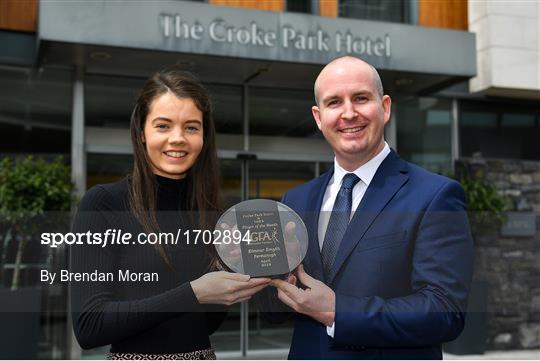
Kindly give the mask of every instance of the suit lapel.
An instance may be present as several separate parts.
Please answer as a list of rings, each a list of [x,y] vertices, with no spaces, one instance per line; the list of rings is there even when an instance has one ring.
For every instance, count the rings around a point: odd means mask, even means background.
[[[306,257],[304,263],[307,272],[313,277],[320,280],[324,280],[323,270],[318,237],[318,229],[319,217],[323,199],[326,188],[333,174],[333,167],[330,171],[318,178],[308,194],[308,203],[306,208],[306,212],[304,220],[308,231],[308,237],[309,243]]]
[[[406,163],[401,160],[393,150],[381,164],[374,176],[345,233],[337,253],[327,284],[331,284],[347,258],[364,235],[367,230],[376,217],[393,197],[398,190],[405,184],[408,179],[408,167]]]

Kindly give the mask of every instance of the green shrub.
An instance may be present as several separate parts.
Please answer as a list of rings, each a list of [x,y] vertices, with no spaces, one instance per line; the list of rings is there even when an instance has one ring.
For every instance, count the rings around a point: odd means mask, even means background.
[[[471,222],[477,225],[493,225],[500,224],[505,221],[505,211],[510,208],[510,203],[508,199],[498,193],[494,187],[482,180],[469,178],[464,178],[459,180],[463,187],[466,193],[468,210],[470,215]]]
[[[23,159],[15,160],[8,158],[0,159],[0,220],[2,235],[0,246],[0,283],[1,281],[9,242],[18,242],[13,277],[11,284],[12,289],[17,289],[21,261],[26,243],[31,239],[39,226],[36,220],[46,212],[53,211],[69,211],[74,200],[72,193],[73,187],[71,182],[70,167],[66,165],[60,156],[50,163],[41,158],[36,158],[29,156]]]

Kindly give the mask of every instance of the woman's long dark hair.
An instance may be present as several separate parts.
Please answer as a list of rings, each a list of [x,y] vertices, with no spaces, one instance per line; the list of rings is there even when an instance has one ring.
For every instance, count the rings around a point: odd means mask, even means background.
[[[215,142],[215,128],[212,113],[212,104],[208,93],[197,78],[188,72],[176,70],[167,70],[156,73],[146,82],[138,96],[131,116],[130,129],[134,155],[134,165],[131,177],[129,202],[136,218],[141,224],[146,232],[159,232],[159,227],[156,216],[156,179],[143,140],[145,122],[152,103],[156,98],[168,92],[172,93],[179,98],[191,99],[203,115],[203,145],[200,153],[194,164],[187,172],[186,178],[187,186],[187,204],[191,225],[203,230],[207,229],[212,230],[217,220],[217,214],[220,209],[219,202],[219,170],[217,162],[217,154]],[[211,258],[210,269],[217,265],[217,255],[213,245],[208,245],[207,250]],[[172,267],[162,245],[156,244],[157,250],[168,265]],[[198,217],[193,216],[198,213]]]

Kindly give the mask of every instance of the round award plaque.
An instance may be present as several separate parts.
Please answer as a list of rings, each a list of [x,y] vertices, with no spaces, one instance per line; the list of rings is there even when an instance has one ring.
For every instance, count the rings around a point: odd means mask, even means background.
[[[306,227],[300,216],[287,206],[279,202],[265,199],[253,199],[236,204],[223,213],[216,225],[214,234],[219,236],[214,238],[214,243],[218,254],[221,259],[232,271],[256,277],[271,277],[286,274],[295,269],[302,261],[306,255],[308,244],[308,236]]]

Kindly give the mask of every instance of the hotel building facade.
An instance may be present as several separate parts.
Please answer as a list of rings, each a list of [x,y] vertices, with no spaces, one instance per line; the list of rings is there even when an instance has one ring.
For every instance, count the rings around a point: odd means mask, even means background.
[[[129,136],[129,118],[137,92],[152,73],[172,66],[195,73],[212,94],[225,207],[248,198],[270,198],[278,200],[287,189],[316,177],[331,167],[334,156],[312,120],[313,82],[324,63],[347,54],[363,58],[379,69],[385,92],[393,98],[391,121],[385,129],[386,140],[403,158],[440,174],[453,175],[457,159],[484,158],[540,162],[539,3],[400,0],[361,1],[343,0],[299,1],[284,0],[132,1],[110,1],[0,0],[0,156],[35,154],[51,157],[61,154],[71,163],[73,183],[79,196],[94,184],[116,181],[131,171],[131,146]],[[220,331],[213,336],[219,357],[263,356],[278,357],[286,355],[292,325],[268,326],[247,303],[232,312]],[[41,358],[85,357],[71,336],[69,320],[53,314],[42,318],[38,352]],[[61,290],[50,296],[60,305],[67,305],[67,290]],[[540,213],[540,198],[531,210]]]

